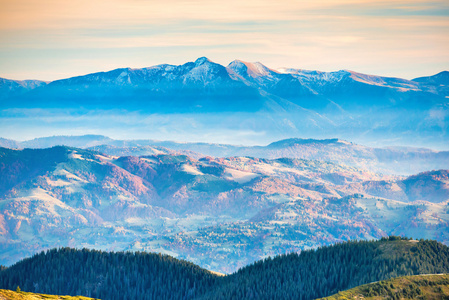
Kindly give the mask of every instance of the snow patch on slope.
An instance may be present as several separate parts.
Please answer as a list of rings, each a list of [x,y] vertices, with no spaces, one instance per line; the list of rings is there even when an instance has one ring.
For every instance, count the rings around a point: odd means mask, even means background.
[[[195,166],[184,164],[182,167],[183,171],[190,174],[195,175],[204,175],[204,173],[203,173],[196,168]]]
[[[252,173],[229,168],[225,169],[224,177],[229,180],[232,180],[239,183],[240,184],[246,183],[260,176],[260,174]]]

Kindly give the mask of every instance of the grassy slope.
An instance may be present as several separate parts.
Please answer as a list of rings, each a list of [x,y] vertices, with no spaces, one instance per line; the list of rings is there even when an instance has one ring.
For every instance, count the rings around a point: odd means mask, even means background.
[[[60,296],[54,295],[38,294],[26,292],[20,291],[22,292],[17,292],[9,290],[1,289],[0,290],[0,300],[31,300],[50,299],[73,300],[93,300],[93,298],[90,298],[82,296]]]
[[[388,280],[362,285],[322,299],[332,300],[357,299],[431,299],[449,299],[449,274],[441,274],[437,275],[420,275],[400,277]]]

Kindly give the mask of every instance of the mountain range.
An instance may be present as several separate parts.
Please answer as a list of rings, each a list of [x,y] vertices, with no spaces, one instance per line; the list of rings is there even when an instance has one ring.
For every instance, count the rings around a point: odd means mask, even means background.
[[[388,147],[378,148],[365,146],[339,139],[310,139],[292,138],[273,142],[265,146],[249,146],[225,144],[203,143],[193,143],[152,140],[116,140],[102,135],[85,135],[81,136],[57,136],[38,138],[22,142],[0,138],[0,147],[15,149],[32,148],[47,148],[61,145],[88,149],[115,156],[138,156],[160,154],[184,154],[196,159],[207,156],[224,157],[243,156],[247,157],[272,159],[289,158],[325,161],[368,170],[374,172],[395,175],[410,175],[431,170],[449,169],[449,151],[439,151],[427,148],[407,147]]]
[[[449,72],[445,71],[435,75],[411,80],[370,75],[345,70],[334,72],[324,72],[287,68],[275,70],[258,63],[250,63],[237,60],[225,67],[202,57],[195,61],[176,66],[166,64],[140,69],[125,68],[48,82],[34,80],[28,81],[0,80],[0,115],[3,128],[15,128],[16,133],[33,132],[36,137],[51,129],[53,133],[80,131],[87,128],[102,133],[114,131],[121,135],[131,132],[136,136],[179,140],[179,136],[191,141],[196,137],[205,140],[260,143],[295,136],[322,138],[336,136],[373,145],[401,145],[430,146],[446,150],[448,143],[448,122]]]
[[[448,272],[449,218],[449,71],[410,80],[363,74],[348,70],[325,72],[288,68],[273,69],[261,64],[235,60],[225,67],[202,56],[195,61],[179,65],[164,64],[141,69],[123,68],[53,81],[0,79],[0,265],[0,282],[0,288],[15,289],[18,284],[33,292],[93,296],[108,299],[308,299],[332,295],[344,289],[397,276],[431,273]],[[423,291],[438,295],[445,292],[416,287],[415,283],[399,288],[396,281],[361,287],[351,292],[377,296],[391,294],[400,289],[403,294],[414,295]]]
[[[221,157],[202,156],[196,158],[177,152],[138,156],[115,156],[88,149],[57,146],[52,148],[19,150],[0,147],[0,263],[8,265],[39,250],[55,247],[84,247],[107,250],[131,250],[161,252],[191,261],[211,270],[229,273],[249,263],[267,256],[307,249],[351,239],[371,239],[393,234],[435,239],[447,244],[449,240],[449,174],[447,170],[429,171],[410,176],[385,175],[362,169],[330,162],[289,158],[270,159],[245,157]]]

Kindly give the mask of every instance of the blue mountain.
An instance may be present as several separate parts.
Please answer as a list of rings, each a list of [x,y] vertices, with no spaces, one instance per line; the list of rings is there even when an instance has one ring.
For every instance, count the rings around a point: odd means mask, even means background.
[[[53,82],[0,80],[0,106],[3,110],[20,109],[68,110],[72,112],[80,109],[84,112],[119,110],[121,114],[136,112],[146,115],[163,115],[165,132],[192,133],[196,130],[203,135],[217,134],[234,135],[238,132],[254,132],[255,136],[263,136],[263,142],[296,136],[311,136],[321,138],[336,136],[359,142],[372,142],[378,140],[399,140],[399,144],[435,145],[440,148],[448,146],[448,93],[449,72],[445,71],[433,76],[410,80],[370,75],[344,70],[333,72],[325,72],[286,68],[275,70],[258,63],[250,63],[237,60],[224,67],[202,56],[195,61],[179,65],[164,64],[140,69],[123,68],[59,80]],[[161,131],[160,124],[148,128],[149,131]]]

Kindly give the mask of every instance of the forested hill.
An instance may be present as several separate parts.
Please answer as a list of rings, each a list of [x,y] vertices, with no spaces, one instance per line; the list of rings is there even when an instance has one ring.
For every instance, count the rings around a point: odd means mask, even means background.
[[[312,299],[331,295],[343,290],[368,283],[400,276],[419,274],[449,273],[449,248],[441,243],[426,240],[418,241],[403,239],[395,237],[378,241],[364,241],[348,242],[294,254],[283,255],[257,262],[240,270],[234,274],[225,277],[217,288],[204,295],[201,299]]]
[[[79,250],[68,248],[63,248],[46,251],[21,261],[0,273],[0,288],[15,290],[18,285],[23,291],[59,295],[82,295],[105,300],[146,299],[191,299],[203,294],[214,284],[218,276],[189,262],[179,260],[167,255],[149,253],[113,252],[105,252],[85,249]]]
[[[0,288],[13,289],[19,286],[25,291],[50,294],[84,295],[105,300],[124,299],[312,299],[331,295],[343,290],[367,283],[405,275],[424,274],[449,273],[449,248],[435,241],[422,240],[418,241],[392,237],[376,241],[367,241],[347,242],[313,250],[304,251],[299,254],[291,254],[278,256],[254,263],[229,276],[219,276],[188,262],[179,260],[165,255],[142,253],[112,253],[90,250],[77,250],[65,248],[40,253],[28,259],[23,260],[0,272]]]

